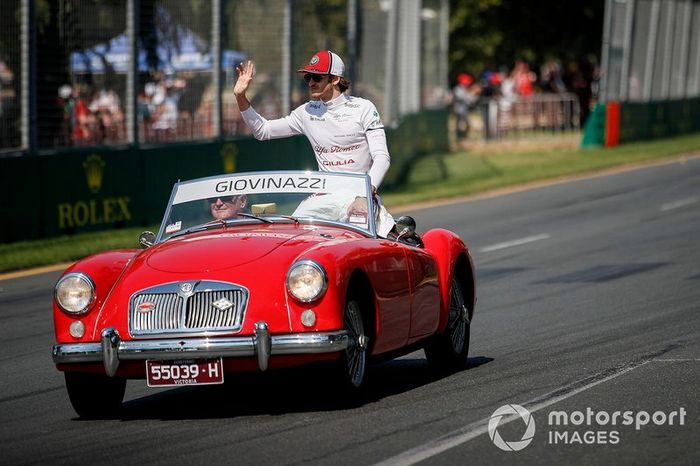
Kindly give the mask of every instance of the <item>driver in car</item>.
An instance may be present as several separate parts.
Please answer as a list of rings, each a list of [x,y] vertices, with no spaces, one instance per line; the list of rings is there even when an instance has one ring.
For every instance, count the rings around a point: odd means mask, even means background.
[[[247,197],[244,193],[243,195],[224,196],[208,199],[212,216],[216,220],[224,220],[238,217],[238,212],[244,212],[247,204]]]

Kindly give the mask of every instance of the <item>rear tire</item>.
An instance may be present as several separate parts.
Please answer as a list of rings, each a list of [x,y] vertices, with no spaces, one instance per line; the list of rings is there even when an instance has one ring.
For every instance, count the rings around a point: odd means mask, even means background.
[[[80,417],[90,419],[107,419],[116,416],[121,408],[126,386],[126,379],[97,374],[91,374],[72,372],[65,372],[65,381],[68,394],[73,408]]]
[[[433,368],[443,371],[452,371],[465,369],[468,365],[468,353],[470,338],[470,328],[469,311],[465,303],[464,297],[457,277],[453,276],[450,289],[450,297],[447,326],[443,332],[431,338],[426,344],[424,350],[428,362]]]

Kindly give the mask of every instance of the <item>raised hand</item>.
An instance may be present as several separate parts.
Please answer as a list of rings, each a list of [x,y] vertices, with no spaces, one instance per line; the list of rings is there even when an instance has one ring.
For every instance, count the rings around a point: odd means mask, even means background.
[[[238,77],[233,90],[236,97],[244,96],[250,85],[253,79],[255,71],[255,67],[254,63],[250,59],[246,62],[241,62],[236,68],[236,70]]]

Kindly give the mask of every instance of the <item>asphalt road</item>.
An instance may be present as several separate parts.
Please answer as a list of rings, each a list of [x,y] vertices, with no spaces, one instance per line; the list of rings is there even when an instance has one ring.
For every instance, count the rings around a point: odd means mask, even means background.
[[[104,421],[77,420],[65,393],[62,376],[53,366],[49,352],[53,343],[50,300],[57,273],[0,281],[0,457],[3,464],[40,463],[183,463],[352,465],[540,463],[602,464],[699,464],[700,458],[700,158],[687,161],[580,180],[498,197],[415,211],[419,232],[435,225],[454,230],[469,242],[478,271],[478,305],[472,326],[471,369],[443,377],[432,376],[420,351],[372,368],[368,393],[357,401],[338,399],[322,390],[323,380],[313,374],[296,372],[231,378],[222,386],[152,391],[139,381],[129,382],[121,419]],[[495,417],[490,424],[497,443],[520,451],[501,451],[491,439],[488,422],[499,407],[514,404],[524,407],[532,415]]]

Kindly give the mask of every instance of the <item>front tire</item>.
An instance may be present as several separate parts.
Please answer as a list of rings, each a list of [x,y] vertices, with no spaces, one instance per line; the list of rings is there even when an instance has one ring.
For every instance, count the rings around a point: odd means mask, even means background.
[[[349,344],[343,355],[343,363],[342,367],[343,373],[342,378],[346,387],[353,389],[359,389],[364,385],[367,362],[367,351],[370,338],[366,335],[364,322],[359,302],[353,299],[349,299],[346,303],[344,317],[344,325],[349,335]]]
[[[453,276],[450,289],[450,297],[448,321],[445,330],[428,341],[424,349],[428,363],[435,368],[441,370],[452,371],[465,369],[468,365],[468,353],[470,338],[470,328],[469,311],[465,303],[464,296],[457,277]]]
[[[107,377],[106,375],[71,372],[65,372],[65,381],[68,394],[73,408],[80,417],[90,419],[105,419],[114,417],[120,410],[126,387],[126,378]]]

